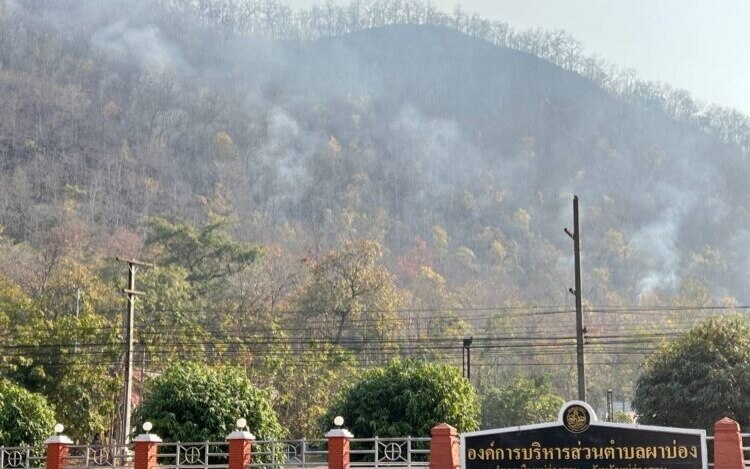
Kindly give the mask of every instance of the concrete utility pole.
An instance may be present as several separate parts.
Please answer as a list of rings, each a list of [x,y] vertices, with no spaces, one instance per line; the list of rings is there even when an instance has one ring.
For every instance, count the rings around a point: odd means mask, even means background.
[[[580,237],[579,222],[578,197],[574,195],[573,202],[574,230],[572,234],[566,227],[564,230],[567,235],[573,239],[574,245],[575,273],[575,289],[568,289],[575,296],[576,312],[576,342],[577,364],[578,386],[578,400],[585,401],[586,392],[585,382],[584,339],[585,329],[583,325],[582,310],[581,264],[580,259]]]
[[[126,364],[124,398],[124,413],[122,421],[122,430],[120,443],[124,445],[129,443],[129,437],[131,424],[132,404],[133,370],[133,354],[134,310],[136,297],[141,296],[145,296],[145,292],[135,290],[135,276],[138,267],[153,267],[153,264],[143,262],[132,259],[124,259],[117,257],[117,261],[128,263],[128,287],[122,290],[127,296],[128,304],[127,317],[125,323],[126,331],[126,355],[125,360]]]

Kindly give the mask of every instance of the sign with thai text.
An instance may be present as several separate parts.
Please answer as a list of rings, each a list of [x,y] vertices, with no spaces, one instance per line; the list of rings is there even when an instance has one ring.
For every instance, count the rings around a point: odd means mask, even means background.
[[[559,415],[558,422],[465,433],[461,435],[461,457],[462,469],[707,469],[706,440],[705,430],[683,429],[598,422],[595,414],[588,404],[578,401],[573,401],[564,405]]]

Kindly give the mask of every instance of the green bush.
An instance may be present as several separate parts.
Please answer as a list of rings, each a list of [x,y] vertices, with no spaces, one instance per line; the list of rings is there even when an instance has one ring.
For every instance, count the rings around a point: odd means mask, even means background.
[[[136,411],[134,421],[139,429],[144,421],[150,421],[153,425],[153,431],[165,441],[200,442],[209,441],[224,441],[227,435],[234,431],[237,419],[246,418],[248,429],[259,439],[280,439],[285,433],[281,426],[265,392],[254,388],[242,370],[234,368],[213,368],[193,363],[183,363],[171,367],[161,376],[149,381],[142,405]]]
[[[44,396],[30,392],[23,388],[7,380],[0,380],[0,446],[41,445],[47,437],[52,436],[55,422],[55,412],[53,406],[49,404]]]
[[[470,431],[478,428],[479,406],[475,389],[469,381],[461,376],[460,371],[452,366],[412,360],[393,360],[387,366],[367,371],[360,380],[344,388],[321,420],[320,425],[324,431],[332,428],[333,418],[338,415],[344,417],[345,425],[357,438],[382,437],[429,436],[431,427],[439,423],[444,422],[456,427],[459,431]]]

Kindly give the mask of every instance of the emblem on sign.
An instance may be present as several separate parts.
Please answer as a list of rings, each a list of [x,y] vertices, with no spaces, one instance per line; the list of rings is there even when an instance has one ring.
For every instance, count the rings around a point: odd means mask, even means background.
[[[585,431],[589,428],[591,421],[591,417],[588,410],[584,406],[577,404],[573,404],[565,409],[563,416],[563,426],[569,431],[573,433],[581,433]]]

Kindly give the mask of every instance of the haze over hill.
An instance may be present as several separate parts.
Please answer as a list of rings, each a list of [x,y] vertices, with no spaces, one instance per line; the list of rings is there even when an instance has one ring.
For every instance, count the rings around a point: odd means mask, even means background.
[[[750,209],[747,190],[750,122],[743,114],[694,101],[687,93],[661,84],[645,83],[597,59],[580,55],[580,44],[562,32],[515,31],[507,25],[441,13],[421,1],[354,2],[350,7],[326,6],[296,13],[276,2],[148,2],[8,1],[0,2],[0,186],[0,219],[4,240],[0,266],[24,291],[44,294],[47,276],[66,255],[112,282],[112,269],[98,264],[109,255],[166,255],[143,246],[153,216],[195,227],[230,216],[234,239],[266,247],[272,275],[261,282],[229,281],[220,299],[240,311],[294,308],[315,270],[312,266],[351,240],[372,239],[384,248],[383,264],[404,294],[400,315],[409,309],[432,313],[480,310],[498,311],[496,318],[447,315],[456,335],[484,332],[522,336],[572,330],[572,324],[534,320],[520,327],[501,314],[503,307],[571,307],[571,245],[561,228],[570,226],[572,194],[581,197],[585,298],[589,309],[630,306],[687,308],[718,304],[748,304]],[[626,319],[591,316],[592,331],[613,330]],[[615,353],[605,365],[627,367],[617,387],[627,390],[635,363],[621,364]],[[250,299],[247,285],[269,290]],[[488,357],[487,365],[498,365],[504,357]]]

